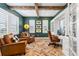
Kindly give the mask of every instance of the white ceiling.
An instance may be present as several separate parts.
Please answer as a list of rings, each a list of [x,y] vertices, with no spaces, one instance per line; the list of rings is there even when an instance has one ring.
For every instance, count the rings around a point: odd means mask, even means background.
[[[56,15],[60,10],[39,10],[39,16],[46,17],[52,17]],[[19,9],[15,9],[11,8],[16,11],[23,16],[25,16],[32,17],[30,16],[36,17],[37,15],[35,10],[25,10]],[[7,3],[8,6],[35,6],[35,4],[33,3]],[[40,6],[63,6],[67,3],[39,3]]]
[[[39,15],[45,17],[43,16],[47,17],[51,17],[56,15],[59,11],[60,10],[39,10]]]
[[[38,15],[36,14],[35,10],[15,10],[23,16],[33,16],[33,17]]]
[[[42,17],[51,17],[56,15],[59,11],[60,10],[39,10],[39,15]],[[31,16],[36,17],[37,15],[35,10],[16,10],[17,12],[24,16]]]

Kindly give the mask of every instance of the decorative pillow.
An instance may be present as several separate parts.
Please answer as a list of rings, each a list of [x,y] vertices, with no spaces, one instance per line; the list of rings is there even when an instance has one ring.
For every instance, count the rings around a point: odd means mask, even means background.
[[[14,36],[13,39],[15,42],[18,42],[17,38]]]
[[[3,41],[4,39],[5,44],[9,44],[12,43],[12,39],[8,36],[10,35],[4,35]]]
[[[17,39],[15,40],[19,40],[20,39],[16,36],[13,36]]]

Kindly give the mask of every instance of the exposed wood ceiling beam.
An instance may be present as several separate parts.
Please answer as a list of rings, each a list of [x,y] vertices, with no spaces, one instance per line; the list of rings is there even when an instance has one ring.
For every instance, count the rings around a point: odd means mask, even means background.
[[[62,10],[66,7],[62,6],[38,6],[39,7],[37,8],[37,6],[36,7],[34,6],[11,6],[11,8],[19,9],[26,10],[34,10],[35,8],[38,9],[40,10],[40,9],[47,10]]]
[[[35,10],[38,17],[39,17],[39,12],[38,7],[38,3],[35,3]]]
[[[39,9],[51,10],[62,10],[66,7],[62,6],[39,6]]]
[[[32,10],[36,8],[33,6],[10,6],[10,8],[18,9],[27,10]]]

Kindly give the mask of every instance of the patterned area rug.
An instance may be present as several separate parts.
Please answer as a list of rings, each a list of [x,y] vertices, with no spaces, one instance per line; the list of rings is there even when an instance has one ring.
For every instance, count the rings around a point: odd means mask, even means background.
[[[57,47],[55,48],[51,45],[52,46],[48,46],[49,42],[49,40],[45,39],[36,39],[38,40],[34,40],[36,41],[32,43],[27,45],[26,52],[26,56],[63,56],[62,50],[61,47]]]

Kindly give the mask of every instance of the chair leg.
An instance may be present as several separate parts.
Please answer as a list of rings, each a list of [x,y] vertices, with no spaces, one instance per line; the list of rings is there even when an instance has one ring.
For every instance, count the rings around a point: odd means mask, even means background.
[[[25,54],[26,53],[22,54],[25,55]]]
[[[55,44],[56,47],[62,47],[62,45],[60,44]]]
[[[49,43],[48,46],[53,45],[55,45],[55,43]]]
[[[57,48],[57,46],[58,45],[54,44],[54,48]]]

